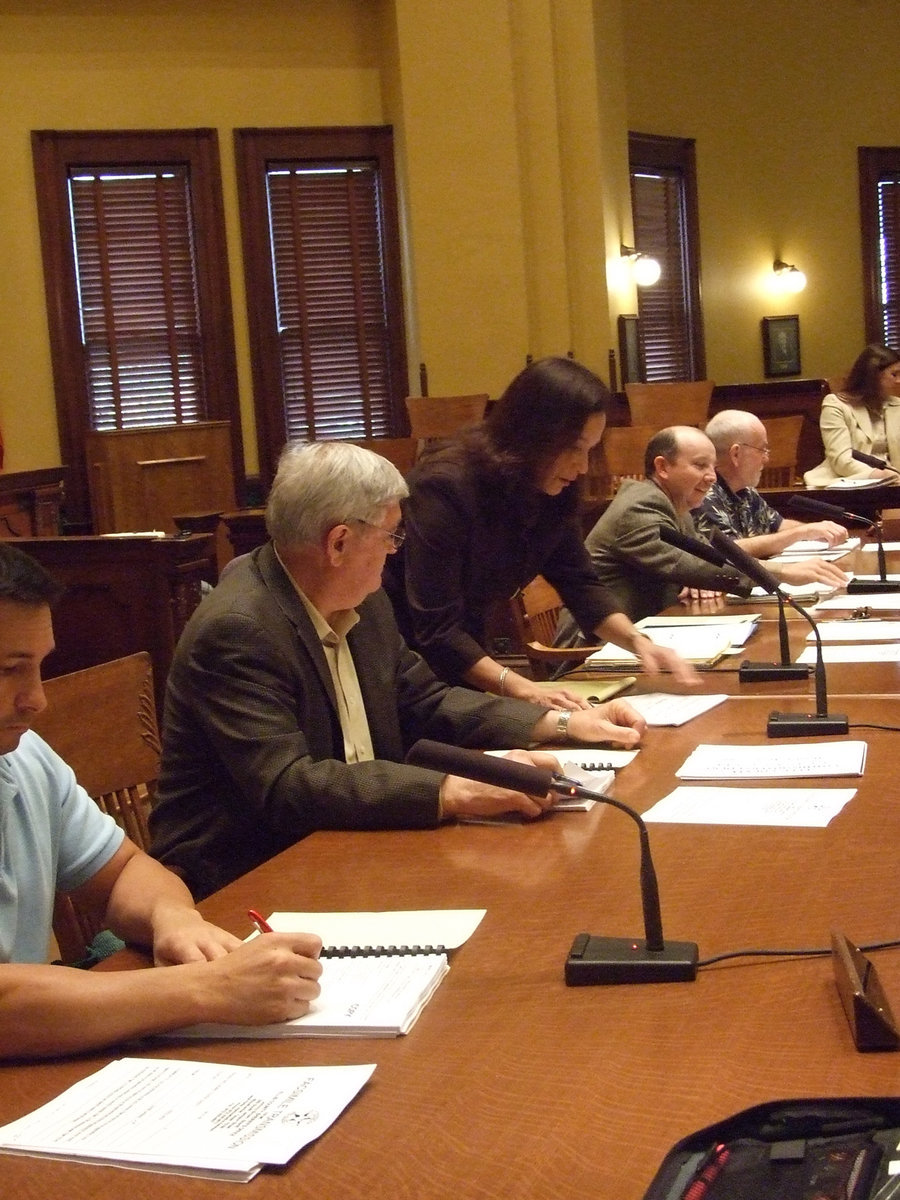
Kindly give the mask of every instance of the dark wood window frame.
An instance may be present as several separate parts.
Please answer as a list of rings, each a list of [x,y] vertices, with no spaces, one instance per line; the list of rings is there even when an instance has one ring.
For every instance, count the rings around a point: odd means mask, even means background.
[[[205,410],[201,419],[230,421],[236,490],[241,493],[244,469],[230,287],[217,134],[213,128],[184,130],[76,131],[39,130],[31,134],[61,456],[68,468],[66,519],[77,528],[90,527],[90,505],[83,439],[90,430],[90,400],[85,370],[68,193],[69,171],[80,166],[101,167],[186,165],[189,171],[197,290],[200,315],[202,368],[205,385]]]
[[[858,147],[858,157],[865,335],[867,342],[900,347],[900,147]],[[885,183],[896,184],[889,203],[880,201],[879,190]],[[887,284],[891,298],[885,302],[882,298],[882,283]],[[882,277],[882,249],[884,253],[884,281]],[[880,219],[883,215],[886,227],[882,230]]]
[[[683,277],[684,289],[683,296],[672,296],[670,302],[674,308],[684,305],[686,329],[682,360],[687,366],[683,372],[649,374],[655,380],[684,378],[699,379],[706,377],[706,366],[700,280],[700,247],[695,141],[691,139],[629,132],[629,168],[632,175],[641,171],[656,172],[678,178],[683,208],[680,245],[670,251],[670,261]],[[644,305],[668,301],[665,293],[667,274],[666,256],[657,245],[643,244],[635,213],[635,240],[637,249],[660,258],[663,274],[659,283],[648,289],[638,289],[639,314],[643,298]],[[642,329],[641,354],[646,379],[646,353]]]
[[[400,239],[393,152],[393,132],[390,126],[235,129],[235,142],[260,469],[264,488],[270,483],[286,438],[285,391],[282,376],[282,348],[279,335],[267,192],[267,173],[272,167],[301,165],[313,167],[365,162],[376,164],[381,192],[380,216],[387,347],[385,364],[388,381],[383,426],[375,436],[401,436],[409,433],[404,404],[408,383],[403,312]],[[371,431],[363,430],[352,436],[373,436]],[[303,401],[314,408],[315,398]]]

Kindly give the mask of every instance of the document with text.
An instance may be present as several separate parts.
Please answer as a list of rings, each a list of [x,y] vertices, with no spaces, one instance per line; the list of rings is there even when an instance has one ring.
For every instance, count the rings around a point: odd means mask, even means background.
[[[645,823],[669,823],[803,827],[825,827],[856,794],[856,789],[770,788],[744,788],[679,786],[642,815]]]
[[[186,1175],[227,1182],[249,1182],[264,1166],[283,1166],[305,1146],[320,1136],[337,1118],[373,1074],[375,1064],[319,1067],[250,1067],[183,1060],[121,1058],[78,1082],[44,1106],[0,1129],[0,1152]]]
[[[698,745],[675,774],[679,779],[717,779],[798,778],[844,776],[862,776],[865,766],[867,743],[863,741],[835,741],[812,743],[795,743],[780,745]]]

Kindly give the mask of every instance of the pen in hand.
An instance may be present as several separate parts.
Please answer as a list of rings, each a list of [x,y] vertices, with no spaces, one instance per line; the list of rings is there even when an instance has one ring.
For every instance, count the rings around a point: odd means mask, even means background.
[[[248,916],[256,929],[260,934],[273,932],[272,928],[263,916],[259,912],[254,909],[248,909]]]

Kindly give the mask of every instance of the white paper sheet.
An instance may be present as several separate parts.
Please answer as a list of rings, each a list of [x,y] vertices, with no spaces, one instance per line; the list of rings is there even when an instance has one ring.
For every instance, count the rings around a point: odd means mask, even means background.
[[[728,698],[727,694],[700,695],[676,695],[665,693],[648,693],[629,697],[629,702],[647,721],[648,726],[679,726],[724,702]]]
[[[682,779],[715,779],[796,778],[863,775],[868,744],[863,741],[843,741],[754,746],[709,744],[698,745],[685,762],[676,772],[676,777]]]
[[[125,1058],[109,1063],[34,1112],[0,1128],[0,1150],[189,1175],[244,1182],[256,1175],[263,1164],[284,1164],[328,1128],[371,1076],[375,1065],[316,1067],[247,1067],[202,1062]]]
[[[874,644],[880,642],[900,641],[900,621],[866,619],[860,620],[846,620],[818,621],[817,626],[822,643],[833,643],[848,642]],[[806,642],[815,642],[815,634],[811,629],[806,636]]]
[[[823,645],[822,652],[823,661],[827,664],[834,663],[895,662],[900,661],[900,643],[882,643],[880,644]],[[816,650],[814,646],[807,646],[795,661],[802,664],[816,664]]]
[[[825,827],[856,794],[856,789],[766,788],[740,788],[679,786],[642,815],[646,823],[666,823],[804,827]]]

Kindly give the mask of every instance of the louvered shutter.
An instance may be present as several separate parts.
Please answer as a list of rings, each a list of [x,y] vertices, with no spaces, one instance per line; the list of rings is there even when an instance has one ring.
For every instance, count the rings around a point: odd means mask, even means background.
[[[380,182],[376,164],[363,163],[335,166],[304,163],[268,165],[266,180],[287,440],[390,436],[393,430],[391,365],[382,237]]]
[[[69,173],[69,194],[82,334],[90,407],[89,426],[98,431],[194,422],[206,418],[198,298],[192,227],[189,171],[186,167],[112,170],[77,167]]]

